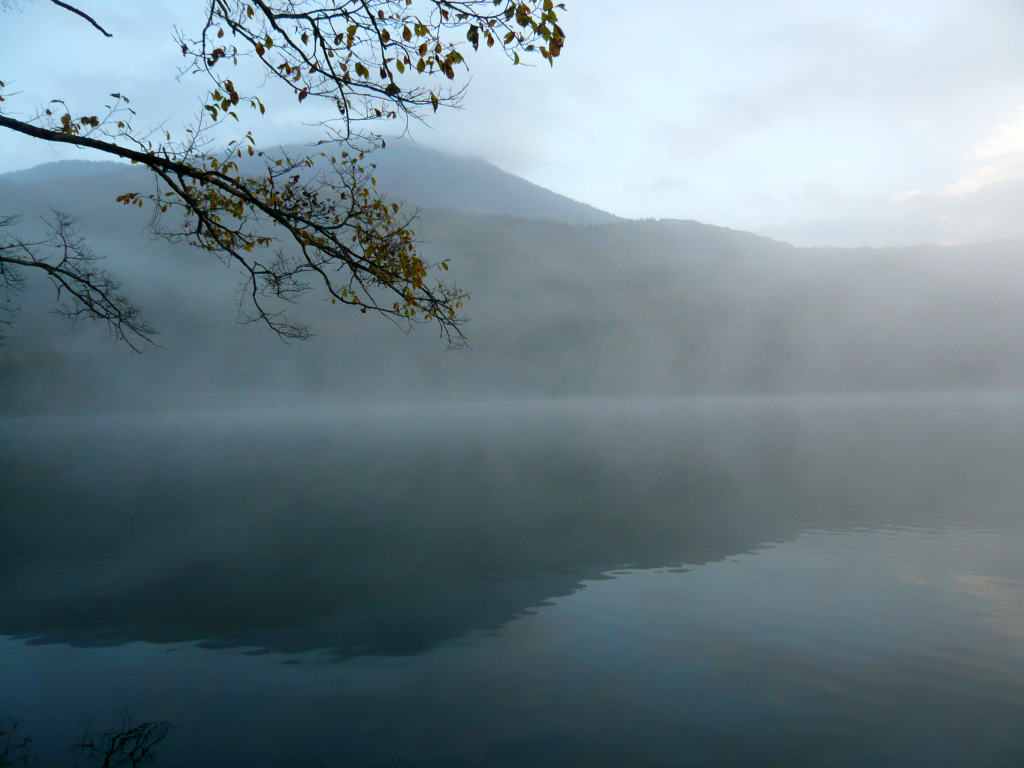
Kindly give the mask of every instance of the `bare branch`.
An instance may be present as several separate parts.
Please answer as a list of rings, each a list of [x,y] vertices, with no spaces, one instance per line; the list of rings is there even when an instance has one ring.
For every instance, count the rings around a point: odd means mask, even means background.
[[[56,5],[77,15],[86,20],[106,37],[110,38],[113,35],[109,33],[101,26],[89,15],[79,9],[59,0],[50,0]]]
[[[140,307],[119,292],[121,285],[110,273],[94,266],[102,258],[93,253],[77,233],[75,219],[55,210],[48,221],[49,235],[42,240],[30,241],[4,231],[19,222],[15,216],[0,217],[0,297],[4,302],[5,315],[0,320],[5,325],[11,324],[18,309],[5,306],[26,289],[22,269],[40,270],[47,276],[56,289],[58,303],[55,311],[75,324],[84,317],[105,325],[109,334],[117,340],[124,341],[135,353],[154,341],[155,331],[144,319]]]
[[[146,722],[135,725],[128,714],[124,711],[120,729],[116,731],[107,731],[97,738],[92,735],[90,722],[85,722],[85,732],[81,740],[71,749],[87,758],[101,763],[102,768],[137,768],[151,762],[155,759],[154,749],[170,732],[176,726],[167,722]]]
[[[20,725],[18,721],[12,718],[0,720],[0,768],[13,768],[17,766],[24,766],[33,761],[31,737],[21,736],[18,732]]]

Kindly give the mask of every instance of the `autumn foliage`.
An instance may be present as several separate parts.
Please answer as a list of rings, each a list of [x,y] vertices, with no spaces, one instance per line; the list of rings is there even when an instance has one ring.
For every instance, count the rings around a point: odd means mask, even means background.
[[[458,107],[463,97],[470,49],[497,49],[515,66],[534,56],[553,64],[566,41],[556,15],[565,7],[546,0],[536,5],[495,0],[366,0],[347,2],[207,0],[204,26],[193,35],[179,31],[176,38],[185,61],[181,74],[209,78],[209,95],[197,119],[174,133],[139,130],[129,97],[116,92],[97,114],[75,115],[57,95],[29,119],[11,113],[0,83],[0,127],[47,141],[95,149],[142,164],[154,173],[155,187],[149,191],[126,191],[117,202],[153,208],[153,231],[170,240],[198,246],[236,268],[242,276],[241,317],[266,324],[285,339],[306,339],[312,330],[286,314],[287,305],[315,288],[335,303],[389,316],[404,327],[435,322],[450,345],[463,343],[467,292],[445,277],[449,263],[427,261],[416,247],[415,216],[378,193],[371,153],[387,146],[381,133],[389,122],[399,134],[441,107]],[[323,139],[300,157],[262,151],[251,129],[224,141],[224,126],[238,123],[241,108],[263,116],[270,108],[258,82],[242,82],[255,71],[273,80],[300,103],[327,103],[328,117],[317,111]],[[71,7],[107,35],[100,22]],[[8,273],[26,266],[9,264]]]

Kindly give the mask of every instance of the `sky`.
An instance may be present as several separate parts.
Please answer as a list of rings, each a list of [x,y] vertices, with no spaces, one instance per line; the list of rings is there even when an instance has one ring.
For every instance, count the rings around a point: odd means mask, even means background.
[[[428,147],[478,156],[542,186],[625,217],[690,219],[764,234],[801,245],[875,246],[983,241],[1024,235],[1024,4],[1017,0],[628,0],[568,0],[563,21],[567,42],[556,66],[513,67],[493,50],[469,55],[471,81],[463,111],[443,112],[413,129],[412,138]],[[26,115],[51,98],[65,98],[76,112],[91,114],[111,91],[129,95],[143,125],[176,127],[196,111],[202,84],[194,78],[174,79],[183,60],[172,38],[173,28],[198,29],[202,0],[82,0],[79,4],[115,35],[110,40],[45,0],[20,0],[19,6],[0,14],[0,79],[8,82],[7,112]],[[288,100],[255,125],[255,135],[265,146],[311,139],[312,110]],[[0,173],[83,154],[0,132]]]

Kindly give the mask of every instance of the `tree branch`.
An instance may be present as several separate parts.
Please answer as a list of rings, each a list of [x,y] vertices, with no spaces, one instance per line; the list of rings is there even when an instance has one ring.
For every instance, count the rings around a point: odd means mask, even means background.
[[[399,205],[388,205],[372,191],[371,173],[360,165],[361,156],[350,156],[316,169],[313,158],[268,160],[265,175],[248,178],[239,173],[234,156],[242,157],[240,148],[232,148],[223,161],[202,155],[185,158],[167,149],[141,151],[76,133],[71,122],[62,129],[42,127],[0,115],[0,126],[40,139],[90,148],[135,161],[155,171],[169,195],[148,196],[163,212],[174,206],[185,215],[184,230],[157,232],[170,241],[187,241],[240,266],[244,276],[243,289],[250,293],[255,313],[245,319],[263,321],[284,339],[308,339],[309,329],[261,306],[256,292],[289,302],[311,287],[301,279],[314,273],[334,303],[345,304],[391,317],[407,327],[435,321],[451,347],[466,343],[461,327],[467,320],[458,311],[469,296],[454,284],[427,285],[425,278],[432,266],[447,270],[447,264],[428,264],[417,255],[409,220],[398,217]],[[281,249],[270,264],[261,264],[248,254],[271,245],[274,239],[261,233],[269,225],[281,228],[291,246],[290,254]],[[141,206],[145,196],[129,192],[117,200]],[[384,304],[373,295],[376,290],[392,295]],[[350,277],[346,280],[335,275],[343,269]]]
[[[495,48],[516,65],[535,53],[552,65],[566,41],[557,19],[564,5],[548,0],[528,4],[513,0],[256,0],[206,0],[206,22],[196,38],[176,32],[187,72],[208,74],[213,88],[183,140],[155,139],[157,132],[135,133],[127,97],[114,93],[106,116],[74,115],[59,98],[28,121],[0,114],[0,127],[40,140],[92,149],[146,166],[157,177],[154,194],[125,193],[116,198],[127,205],[154,204],[153,230],[168,240],[193,244],[240,269],[248,307],[239,311],[245,318],[263,321],[284,338],[307,338],[310,330],[287,319],[262,297],[289,303],[316,284],[326,290],[329,301],[383,314],[409,330],[414,324],[437,323],[450,345],[462,345],[466,291],[429,273],[449,269],[446,260],[430,263],[420,255],[411,217],[375,190],[374,165],[363,157],[386,143],[373,126],[389,120],[415,121],[443,106],[459,108],[466,84],[461,82],[468,49]],[[326,99],[337,111],[319,123],[328,134],[317,146],[338,148],[339,160],[321,151],[304,158],[263,157],[250,131],[214,153],[208,152],[215,122],[237,115],[239,104],[266,112],[258,95],[247,95],[227,76],[244,58],[261,63],[265,75],[287,86],[297,100]],[[64,0],[50,1],[86,20],[107,37],[111,36],[94,19]],[[161,215],[169,210],[181,214],[170,228],[162,227]],[[266,160],[265,172],[241,171],[258,158]],[[22,265],[7,261],[9,280]]]
[[[86,20],[106,37],[110,38],[113,35],[109,33],[101,26],[89,15],[82,11],[60,0],[50,0],[56,5],[77,15]]]
[[[20,270],[25,268],[38,270],[46,274],[57,290],[58,306],[55,311],[74,323],[84,317],[106,324],[108,332],[117,339],[123,341],[135,352],[140,352],[142,347],[153,343],[154,329],[144,320],[140,307],[119,292],[120,284],[110,273],[94,266],[102,258],[91,251],[77,233],[74,219],[56,210],[48,223],[51,233],[44,241],[29,241],[0,232],[0,292],[8,296],[21,294],[26,286]],[[0,217],[0,230],[13,226],[18,221],[16,217]],[[8,317],[0,322],[8,326],[15,311],[3,306]]]

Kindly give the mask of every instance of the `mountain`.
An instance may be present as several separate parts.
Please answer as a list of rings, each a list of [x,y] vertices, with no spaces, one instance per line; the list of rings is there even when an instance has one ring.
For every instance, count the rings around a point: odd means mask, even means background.
[[[379,187],[390,197],[422,208],[450,210],[478,214],[496,214],[577,224],[607,223],[618,220],[614,215],[547,190],[501,170],[484,160],[447,154],[418,145],[406,140],[392,140],[385,148],[372,156],[377,168],[374,173]],[[19,171],[0,174],[0,181],[26,185],[101,175],[138,173],[139,169],[125,163],[94,161],[62,160]],[[285,149],[292,157],[308,152],[308,148],[293,146]]]
[[[230,270],[200,251],[152,239],[147,233],[148,212],[115,204],[114,197],[146,183],[145,172],[132,168],[99,176],[23,184],[0,180],[0,212],[21,213],[27,230],[52,206],[80,216],[83,234],[160,331],[162,348],[134,356],[85,322],[72,333],[50,312],[54,289],[35,275],[6,347],[0,350],[0,409],[5,412],[272,405],[324,399],[348,402],[472,398],[820,393],[1024,388],[1024,243],[1011,241],[952,247],[928,246],[893,249],[810,249],[692,221],[617,221],[588,225],[514,216],[526,203],[511,194],[507,211],[491,196],[495,216],[436,207],[423,211],[418,227],[429,259],[451,258],[451,276],[471,291],[468,350],[448,351],[429,327],[406,336],[383,318],[356,313],[309,295],[295,311],[319,336],[311,342],[285,345],[265,328],[235,322],[236,280]],[[487,200],[504,178],[481,164],[454,159],[434,193],[434,201]],[[405,167],[397,161],[379,176],[412,200],[431,189],[413,171],[430,167],[437,157],[417,148]],[[509,187],[542,198],[542,190],[509,182]]]
[[[31,184],[50,181],[71,179],[86,176],[92,176],[119,172],[131,167],[126,163],[103,161],[62,160],[43,164],[29,169],[0,174],[0,180],[20,184]]]
[[[390,141],[385,149],[372,158],[378,165],[375,175],[381,188],[390,195],[425,208],[450,210],[476,214],[506,215],[531,219],[543,219],[573,224],[598,224],[616,221],[616,216],[547,190],[501,170],[481,159],[447,154],[405,141]]]

